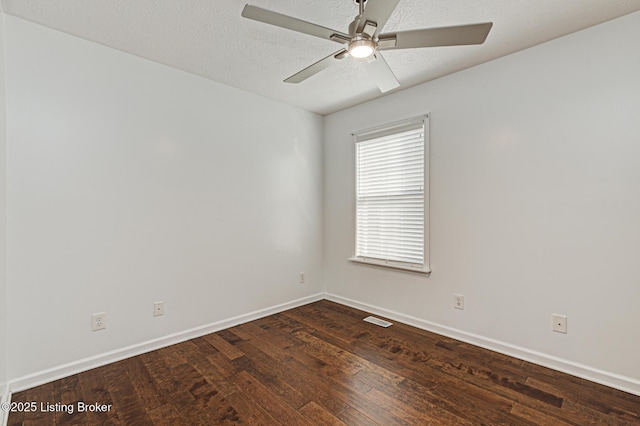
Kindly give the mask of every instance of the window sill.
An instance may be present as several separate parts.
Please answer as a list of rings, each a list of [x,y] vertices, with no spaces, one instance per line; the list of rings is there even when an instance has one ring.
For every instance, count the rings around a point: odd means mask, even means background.
[[[375,259],[353,257],[348,259],[350,261],[354,263],[362,264],[366,265],[411,272],[423,275],[429,275],[432,270],[425,266],[419,265],[412,266],[412,265],[400,262],[387,261],[383,260]]]

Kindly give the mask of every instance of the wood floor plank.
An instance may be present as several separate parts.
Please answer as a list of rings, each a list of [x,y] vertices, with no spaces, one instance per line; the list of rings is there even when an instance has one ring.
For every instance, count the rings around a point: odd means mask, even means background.
[[[243,332],[240,326],[236,326],[229,329],[218,332],[222,335],[223,332],[232,334],[235,342],[234,344],[236,344],[241,341],[249,341],[251,340],[251,336],[247,333]]]
[[[211,334],[203,337],[229,360],[233,360],[243,356],[245,354],[239,350],[217,334]]]
[[[348,345],[343,345],[340,340],[334,339],[332,335],[327,335],[317,330],[313,335],[338,347],[342,350],[347,351],[358,357],[365,359],[381,368],[400,377],[411,379],[422,384],[424,387],[435,387],[439,385],[439,377],[426,362],[429,359],[416,352],[412,356],[407,356],[397,353],[386,353],[373,344],[369,341],[355,341]],[[367,370],[363,370],[357,373],[358,377],[365,377],[365,375],[359,373],[366,373],[367,380],[372,380],[375,378]],[[372,335],[371,339],[372,341],[376,338]]]
[[[189,421],[185,418],[169,403],[165,403],[165,404],[157,407],[149,411],[148,415],[153,424],[160,426],[165,426],[188,425]]]
[[[202,354],[198,349],[196,345],[186,341],[181,347],[182,351],[180,355],[185,362],[179,367],[183,372],[187,367],[191,367],[189,374],[198,382],[193,384],[194,388],[199,384],[199,394],[203,393],[202,386],[206,387],[207,391],[212,394],[219,394],[225,396],[235,391],[236,389],[228,378],[226,369],[220,369],[218,365],[211,362],[209,358],[212,354]],[[197,379],[204,379],[204,382]]]
[[[166,358],[162,354],[164,350],[160,350],[144,354],[141,358],[156,387],[160,389],[163,394],[169,396],[182,390],[181,384],[177,377],[173,374],[171,369],[166,362]]]
[[[231,394],[235,392],[235,388],[226,382],[217,387],[215,383],[216,376],[211,380],[211,371],[205,361],[198,358],[198,362],[194,364],[183,364],[172,371],[178,376],[182,385],[182,393],[189,393],[195,400],[187,400],[190,413],[190,418],[198,417],[199,421],[210,424],[215,424],[219,423],[221,419],[226,419],[233,414],[234,410],[226,398]],[[200,365],[193,365],[196,364],[205,364],[204,368]]]
[[[237,367],[226,358],[225,356],[218,352],[219,353],[207,354],[205,356],[206,358],[211,364],[215,366],[217,371],[223,376],[221,377],[227,378],[239,372]]]
[[[640,425],[640,396],[633,395],[399,323],[385,329],[362,321],[369,313],[324,300],[286,311],[65,378],[14,394],[11,401],[72,405],[76,411],[72,414],[59,411],[11,412],[8,421],[9,426],[74,424],[91,425],[292,425],[494,425],[529,426]],[[112,404],[112,411],[77,413],[77,403]]]
[[[79,383],[85,403],[98,403],[102,405],[106,405],[108,409],[104,411],[95,411],[87,413],[87,424],[103,424],[116,425],[120,424],[112,399],[103,378],[101,369],[94,369],[78,374]]]
[[[517,403],[536,411],[544,416],[556,419],[575,426],[592,425],[612,425],[619,426],[640,425],[640,421],[632,419],[624,419],[612,414],[608,415],[589,407],[574,402],[569,400],[565,400],[561,408],[556,407],[545,404],[539,401],[526,401],[526,403]]]
[[[421,368],[424,364],[419,367],[416,364],[424,363],[429,358],[414,351],[403,351],[401,346],[409,346],[404,342],[398,342],[394,345],[394,349],[400,348],[400,350],[391,350],[391,356],[381,357],[378,356],[376,362],[386,363],[387,368],[393,370],[406,362],[409,366],[400,373],[422,382],[426,376],[434,382],[428,382],[428,387],[436,387],[439,381],[452,381],[447,375],[443,375],[432,368]],[[474,406],[497,408],[498,397],[494,395],[489,403],[476,402]],[[508,414],[513,404],[509,403],[502,407],[502,417]],[[356,375],[362,379],[367,375],[366,379],[371,379],[367,373],[361,372]],[[462,406],[471,403],[476,399],[472,397],[470,400],[462,401]],[[358,354],[356,347],[343,347],[343,349],[351,350],[355,349],[354,353]],[[370,340],[375,340],[376,332],[370,334]],[[475,387],[475,393],[483,393],[482,389]],[[417,376],[411,373],[419,370],[421,374]],[[322,336],[323,339],[330,340],[331,336]],[[446,403],[447,401],[446,396],[439,401]],[[362,346],[364,342],[357,342],[355,346],[359,345]],[[393,359],[393,363],[387,363],[387,359]],[[524,378],[523,374],[519,374],[516,378]],[[485,413],[490,419],[493,413]],[[490,392],[484,392],[485,396],[490,396]],[[439,392],[447,388],[439,387]],[[340,341],[334,341],[334,344],[340,344]],[[319,330],[313,334],[320,335]],[[438,397],[431,395],[432,399]],[[502,418],[496,413],[497,418]],[[454,392],[453,397],[458,396]],[[384,332],[385,329],[379,329]],[[403,362],[401,358],[405,358]],[[518,424],[524,423],[520,421]]]
[[[347,368],[343,371],[336,372],[330,365],[314,357],[313,352],[303,346],[297,348],[286,361],[288,365],[292,365],[309,380],[320,388],[333,395],[338,399],[344,401],[350,406],[366,416],[387,425],[407,424],[403,420],[398,418],[394,415],[383,410],[362,396],[371,389],[353,378],[352,372]],[[278,345],[278,339],[284,338],[286,342],[289,335],[281,330],[279,324],[269,321],[262,324],[272,330],[269,341],[263,341],[265,345]],[[252,333],[261,334],[259,326],[257,330],[254,326],[244,325]]]
[[[625,419],[633,421],[640,419],[640,404],[636,401],[634,404],[634,398],[627,393],[618,391],[613,392],[607,387],[597,384],[589,382],[583,379],[561,376],[557,378],[558,372],[546,371],[542,379],[529,377],[526,382],[528,385],[546,392],[563,395],[565,399],[575,402],[586,407],[600,412],[606,415],[611,415],[621,419]]]
[[[278,331],[277,326],[277,321],[269,319],[264,319],[263,324],[268,327],[274,327],[267,338],[261,341],[268,347],[283,345],[285,352],[273,351],[274,355],[280,357],[280,361],[284,362],[300,371],[310,375],[315,382],[321,383],[327,387],[338,386],[344,388],[346,393],[357,393],[363,395],[371,389],[356,381],[345,381],[344,378],[350,377],[357,372],[353,367],[338,359],[330,359],[328,363],[323,359],[323,355],[306,346],[303,342],[289,333]],[[246,325],[248,329],[255,333],[255,337],[259,338],[260,331],[253,326]]]
[[[390,386],[395,386],[405,378],[366,359],[357,356],[347,351],[344,351],[333,345],[303,331],[299,331],[293,334],[299,339],[308,344],[307,346],[318,350],[314,352],[320,354],[319,357],[327,362],[326,360],[348,366],[354,371],[353,375],[366,370],[369,374],[376,375],[380,381]]]
[[[354,349],[359,346],[361,350],[368,345],[388,350],[388,354],[380,353],[374,347],[371,353],[378,358],[378,362],[386,363],[385,367],[426,386],[431,385],[423,381],[428,380],[438,384],[432,366],[425,365],[429,359],[434,358],[452,363],[463,361],[468,373],[483,376],[493,382],[497,380],[515,386],[521,391],[537,391],[520,384],[526,380],[526,375],[520,371],[521,360],[506,363],[498,360],[513,359],[502,355],[496,359],[492,359],[489,351],[480,352],[476,359],[470,358],[467,353],[467,347],[452,339],[443,338],[421,330],[416,333],[415,329],[399,323],[387,329],[361,322],[367,313],[357,311],[348,315],[344,312],[351,309],[335,304],[322,305],[314,304],[312,309],[309,304],[295,310],[298,314],[297,318],[306,318],[313,315],[306,310],[333,312],[339,313],[339,317],[324,315],[318,322],[328,323],[322,326],[330,330],[346,330],[356,341],[352,342]],[[370,330],[366,335],[366,339],[356,339],[364,334],[356,328],[359,324],[360,330],[368,326]],[[401,372],[397,367],[405,364],[409,366]],[[394,359],[391,363],[385,362],[383,358]],[[320,335],[321,328],[313,334]],[[327,341],[333,337],[322,336]],[[344,324],[349,322],[353,323],[349,327]],[[420,336],[420,341],[416,340],[416,334]],[[293,316],[288,311],[285,315]],[[422,350],[416,352],[417,347]],[[492,363],[498,364],[494,368]],[[338,326],[333,323],[343,324]],[[339,341],[333,344],[339,345]]]
[[[258,403],[247,395],[241,392],[236,392],[228,396],[229,401],[234,408],[234,412],[229,414],[226,418],[222,418],[219,424],[223,424],[227,423],[232,424],[267,425],[282,425],[286,426],[287,425],[274,418]]]
[[[103,367],[102,373],[110,394],[115,409],[122,423],[126,424],[153,425],[147,416],[145,408],[142,401],[136,391],[127,373],[127,361],[120,361]]]
[[[243,371],[233,377],[232,380],[242,392],[260,405],[273,417],[279,419],[279,421],[285,424],[291,424],[307,426],[313,426],[313,424],[279,398],[247,372]]]
[[[515,402],[521,402],[535,399],[560,408],[562,403],[562,399],[556,395],[540,390],[519,381],[513,380],[508,377],[498,375],[489,370],[481,368],[475,372],[469,369],[469,366],[461,362],[457,363],[443,361],[439,359],[432,358],[428,362],[433,368],[445,374],[448,374],[462,381],[466,381],[479,387],[490,391]]]
[[[410,405],[404,403],[399,400],[392,397],[385,393],[374,388],[365,394],[366,398],[380,407],[408,424],[415,425],[422,425],[429,424],[433,419],[430,414],[422,410],[418,411]]]
[[[182,416],[187,418],[189,424],[197,425],[230,424],[234,423],[241,418],[236,408],[231,405],[230,398],[237,390],[230,384],[219,388],[212,382],[209,370],[200,373],[201,366],[184,363],[171,370],[179,379],[180,386],[171,393],[168,397],[174,407]],[[197,362],[205,364],[206,359],[202,359]]]
[[[350,426],[364,426],[381,425],[378,423],[351,407],[348,407],[337,417],[346,424]]]
[[[54,392],[56,396],[56,400],[58,400],[65,406],[69,407],[70,410],[56,413],[56,425],[80,425],[88,423],[87,413],[83,408],[80,412],[79,403],[85,403],[80,387],[78,375],[74,375],[62,379],[54,383]],[[93,401],[86,401],[90,403]]]
[[[312,424],[317,425],[339,426],[343,426],[346,424],[331,414],[325,409],[313,401],[310,402],[301,407],[299,411],[302,415],[308,419]]]
[[[298,362],[294,362],[287,350],[276,343],[246,334],[247,339],[237,344],[255,365],[260,365],[285,382],[291,387],[301,393],[305,400],[314,400],[327,409],[331,413],[335,415],[343,411],[348,405],[343,401],[316,384],[308,370],[308,366]],[[236,364],[245,361],[241,358],[235,361]]]
[[[131,362],[126,363],[127,373],[146,411],[151,411],[166,405],[167,401],[162,391],[157,387],[140,356],[129,359]]]
[[[313,360],[318,361],[313,350],[300,350],[306,346],[297,347],[299,350],[292,353],[290,357],[286,357],[286,363],[294,368],[308,380],[316,386],[338,399],[346,402],[355,410],[369,418],[386,425],[405,424],[407,423],[382,409],[372,402],[360,396],[369,391],[371,387],[365,387],[356,380],[343,380],[348,376],[353,377],[348,367],[337,375],[330,365],[324,362],[317,363]],[[278,339],[283,338],[285,342],[289,342],[287,333],[283,331],[278,323],[267,322],[263,324],[275,330],[268,336],[273,337],[268,341],[262,341],[267,345],[278,345]],[[253,332],[260,333],[260,331],[248,326]],[[293,331],[300,331],[296,327]]]
[[[266,341],[254,335],[254,339],[243,344],[244,353],[255,353],[247,346],[254,344],[263,351],[265,356],[272,356],[277,362],[271,367],[295,389],[307,396],[311,395],[319,404],[324,406],[334,415],[344,410],[348,405],[344,394],[357,393],[354,389],[346,385],[338,385],[327,376],[324,369],[327,365],[318,360],[299,353],[294,354],[278,343],[278,337]],[[262,357],[258,355],[255,359],[260,361]]]
[[[511,411],[514,415],[519,417],[530,421],[534,424],[545,424],[557,426],[570,426],[571,424],[563,421],[555,417],[546,414],[538,410],[516,403]]]
[[[363,333],[361,329],[354,333],[349,327],[345,327],[343,323],[332,321],[327,321],[326,316],[319,311],[308,308],[304,310],[294,310],[281,313],[282,317],[293,321],[299,325],[303,325],[307,327],[309,332],[313,332],[318,330],[331,335],[347,344],[351,343],[359,338],[368,336],[368,333]]]
[[[431,413],[431,417],[453,424],[480,424],[484,423],[497,424],[502,424],[509,415],[512,406],[512,402],[484,391],[472,385],[467,384],[463,387],[452,387],[449,382],[444,382],[435,388],[426,388],[408,378],[396,388],[389,387],[384,389],[389,395],[421,411]],[[526,422],[510,421],[511,425],[527,424]]]
[[[463,360],[472,368],[481,366],[485,369],[489,368],[495,374],[502,376],[507,376],[516,381],[523,381],[527,378],[521,367],[523,361],[504,355],[488,351],[478,351],[474,346],[442,336],[437,335],[402,324],[397,323],[391,328],[382,328],[375,325],[365,323],[364,327],[369,328],[366,341],[391,353],[418,361],[426,362],[430,358]],[[336,328],[331,322],[346,323],[349,318],[356,320],[351,322],[356,328],[350,332],[356,336],[364,334],[362,332],[358,333],[360,321],[369,314],[365,312],[353,310],[349,316],[351,309],[334,303],[325,305],[314,305],[314,309],[339,313],[332,316],[326,315],[324,321],[328,321],[330,329]],[[306,316],[308,312],[302,311],[302,317]],[[307,305],[298,309],[307,309]],[[420,347],[420,351],[415,350]]]
[[[296,375],[287,375],[288,371],[287,367],[283,369],[276,365],[274,360],[247,342],[244,346],[252,356],[251,358],[244,356],[234,361],[239,370],[247,372],[293,408],[298,409],[309,402],[315,396]]]
[[[339,359],[329,356],[319,348],[310,346],[296,337],[291,332],[283,331],[279,326],[278,320],[275,317],[264,322],[270,324],[274,324],[270,337],[273,339],[284,339],[283,342],[293,341],[291,357],[287,362],[296,365],[299,370],[304,370],[305,366],[309,366],[316,367],[311,371],[315,372],[314,380],[319,383],[323,383],[326,387],[334,387],[342,389],[344,393],[349,394],[355,393],[361,395],[363,395],[370,390],[369,386],[355,379],[347,380],[347,378],[353,378],[359,367],[353,364],[342,362]],[[301,331],[296,329],[296,332]]]

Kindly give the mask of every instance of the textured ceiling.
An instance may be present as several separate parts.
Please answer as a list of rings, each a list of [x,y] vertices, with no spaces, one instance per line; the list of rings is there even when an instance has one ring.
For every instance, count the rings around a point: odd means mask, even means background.
[[[354,60],[345,60],[299,84],[283,84],[282,80],[338,49],[336,43],[242,18],[241,11],[247,1],[236,0],[1,0],[6,13],[245,90],[323,114],[327,114],[382,95],[361,65]],[[400,90],[546,41],[639,10],[640,0],[402,0],[382,32],[493,21],[494,25],[484,45],[475,46],[427,48],[384,52],[385,58],[401,83]],[[357,13],[357,7],[352,0],[247,0],[251,4],[344,32]]]

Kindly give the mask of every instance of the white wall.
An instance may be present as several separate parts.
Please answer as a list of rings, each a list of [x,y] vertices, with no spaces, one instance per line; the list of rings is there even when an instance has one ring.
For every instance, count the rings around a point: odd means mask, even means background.
[[[7,352],[6,333],[7,329],[6,322],[7,317],[6,288],[6,177],[6,163],[5,159],[6,145],[5,72],[5,29],[4,14],[0,8],[0,399],[2,395],[2,384],[6,379],[6,370]],[[0,420],[3,418],[0,414]]]
[[[8,344],[9,378],[14,378],[67,363],[322,292],[322,117],[11,17],[6,17],[7,32],[8,208]],[[107,330],[90,332],[90,314],[103,311],[107,312]],[[152,302],[165,301],[165,317],[152,318]],[[298,272],[305,270],[307,285],[298,284]]]
[[[637,269],[640,246],[640,59],[640,13],[636,13],[555,41],[328,116],[325,122],[325,281],[328,293],[473,335],[559,358],[594,369],[624,376],[635,392],[640,392],[640,328],[640,288]],[[354,155],[350,132],[431,111],[431,277],[425,277],[348,263],[353,244]],[[551,332],[551,313],[568,315],[568,335]],[[465,311],[452,309],[453,292],[465,294]]]

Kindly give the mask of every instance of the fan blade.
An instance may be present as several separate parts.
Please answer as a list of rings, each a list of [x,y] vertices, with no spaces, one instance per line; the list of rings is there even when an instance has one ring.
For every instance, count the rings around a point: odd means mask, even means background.
[[[367,21],[374,22],[377,26],[375,32],[372,36],[374,39],[380,32],[397,6],[400,0],[366,0],[363,16],[358,27],[358,32],[362,32],[363,29]]]
[[[310,35],[342,43],[348,42],[350,38],[347,34],[327,28],[295,18],[246,4],[241,15],[246,18],[269,24]]]
[[[284,82],[291,83],[299,83],[316,74],[332,65],[336,61],[343,59],[345,57],[346,49],[342,49],[324,58],[299,72],[284,80]]]
[[[365,63],[365,67],[378,86],[381,92],[386,92],[398,87],[399,87],[399,83],[389,66],[380,53],[375,53],[375,60]]]
[[[380,35],[380,41],[378,47],[381,50],[429,47],[482,44],[485,41],[492,27],[493,23],[487,23],[435,28],[407,31]],[[393,41],[395,38],[395,46]]]

